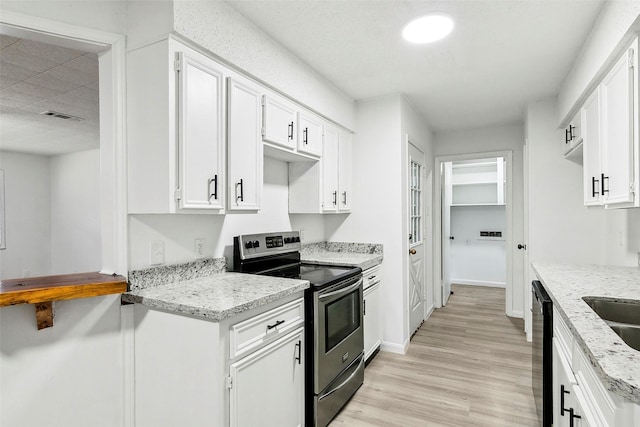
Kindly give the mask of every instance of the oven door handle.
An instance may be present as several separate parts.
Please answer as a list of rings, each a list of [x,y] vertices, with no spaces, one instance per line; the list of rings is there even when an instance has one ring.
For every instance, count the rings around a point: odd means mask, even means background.
[[[351,292],[361,286],[363,282],[363,278],[360,278],[355,284],[351,285],[346,288],[339,289],[325,294],[320,294],[318,298],[319,300],[323,300],[337,295],[343,294],[347,294]]]
[[[363,364],[364,364],[365,360],[364,356],[361,356],[361,357],[360,361],[355,369],[351,375],[341,383],[337,386],[329,391],[319,396],[318,399],[320,401],[337,391],[343,387],[352,380],[355,375],[356,375]]]

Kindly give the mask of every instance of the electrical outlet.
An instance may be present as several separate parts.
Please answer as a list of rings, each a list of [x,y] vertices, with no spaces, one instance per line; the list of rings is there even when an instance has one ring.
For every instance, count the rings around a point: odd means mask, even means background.
[[[204,252],[205,254],[205,244],[206,240],[203,238],[196,238],[194,243],[195,259],[201,259],[205,257]]]
[[[299,231],[299,235],[301,242],[304,242],[305,239],[304,234],[304,229],[300,229]]]
[[[164,241],[155,241],[150,243],[149,252],[149,265],[157,265],[164,264],[165,260]]]

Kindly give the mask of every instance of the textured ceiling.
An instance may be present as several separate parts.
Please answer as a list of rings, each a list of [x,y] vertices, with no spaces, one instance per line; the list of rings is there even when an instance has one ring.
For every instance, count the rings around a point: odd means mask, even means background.
[[[325,77],[355,100],[403,92],[435,131],[480,127],[523,120],[526,102],[556,95],[592,26],[603,1],[579,0],[550,1],[546,0],[404,1],[396,0],[298,0],[226,0],[231,6]],[[411,19],[434,11],[447,13],[454,18],[455,28],[449,37],[429,45],[412,45],[403,41],[400,34],[403,27]]]
[[[99,147],[98,61],[96,54],[0,35],[0,150],[53,155]],[[84,120],[67,120],[39,114],[49,110],[81,118]]]

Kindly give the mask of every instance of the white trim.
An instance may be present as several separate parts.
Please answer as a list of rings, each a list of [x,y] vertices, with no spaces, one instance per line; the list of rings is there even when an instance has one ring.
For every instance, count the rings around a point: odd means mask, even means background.
[[[407,351],[409,346],[410,341],[408,337],[403,344],[399,344],[387,342],[383,341],[380,346],[380,351],[381,351],[404,355]]]
[[[442,156],[436,156],[434,160],[434,177],[433,254],[433,278],[434,288],[440,291],[434,293],[434,304],[436,308],[442,307],[442,282],[441,278],[442,270],[441,266],[442,258],[442,206],[441,199],[442,195],[441,186],[442,185],[440,172],[442,163],[446,162],[496,157],[503,157],[507,163],[506,173],[507,185],[505,197],[506,228],[505,235],[507,274],[507,280],[505,296],[505,314],[513,317],[513,200],[513,151],[509,150],[499,151],[474,153]]]
[[[496,287],[501,288],[506,288],[506,283],[504,282],[482,281],[474,280],[452,279],[451,280],[452,284],[456,284],[472,286]]]

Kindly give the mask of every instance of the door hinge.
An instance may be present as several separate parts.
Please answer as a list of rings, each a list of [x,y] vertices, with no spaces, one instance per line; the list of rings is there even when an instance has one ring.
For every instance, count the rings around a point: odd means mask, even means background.
[[[634,53],[635,53],[633,48],[630,48],[628,51],[628,67],[630,68],[634,68]]]
[[[226,388],[230,390],[233,388],[233,379],[229,374],[226,378]]]
[[[180,58],[179,58],[174,61],[174,69],[176,72],[180,72],[182,68],[182,62]]]
[[[265,131],[265,127],[262,127],[261,129],[261,133],[264,138],[266,132]]]
[[[262,95],[261,100],[261,105],[264,106],[266,105],[266,95]]]
[[[181,190],[180,188],[176,188],[174,194],[175,199],[177,200],[181,200]]]

